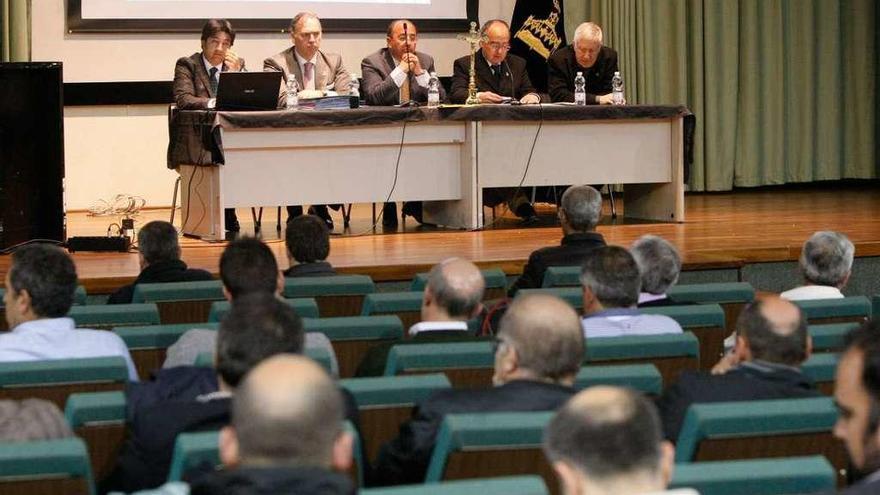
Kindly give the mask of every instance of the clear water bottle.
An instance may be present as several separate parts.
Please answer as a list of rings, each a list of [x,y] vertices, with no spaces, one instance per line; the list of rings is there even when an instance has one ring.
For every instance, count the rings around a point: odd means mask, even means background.
[[[619,71],[615,71],[614,75],[612,79],[612,103],[615,105],[623,105],[625,100],[624,95],[624,87],[623,80],[621,76]]]
[[[576,105],[586,105],[585,79],[582,72],[578,71],[574,80],[574,101]]]
[[[428,84],[427,101],[427,107],[438,107],[440,104],[440,93],[439,89],[440,85],[439,79],[436,72],[431,72]]]
[[[355,96],[360,97],[359,90],[359,75],[355,74],[351,74],[351,79],[349,85],[349,96]]]
[[[299,90],[298,85],[296,79],[292,74],[288,78],[286,86],[286,110],[294,110],[298,108],[298,94]]]

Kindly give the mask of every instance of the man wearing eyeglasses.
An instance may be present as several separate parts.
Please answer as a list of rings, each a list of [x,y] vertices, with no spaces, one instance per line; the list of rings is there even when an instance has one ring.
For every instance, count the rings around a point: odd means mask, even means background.
[[[510,27],[505,21],[496,19],[485,23],[480,32],[482,39],[480,43],[481,48],[475,55],[475,80],[477,88],[477,97],[480,103],[486,104],[510,102],[512,98],[524,104],[538,104],[540,99],[528,76],[526,69],[526,62],[523,58],[510,54]],[[454,103],[464,103],[468,96],[470,57],[465,55],[454,62],[450,101]]]

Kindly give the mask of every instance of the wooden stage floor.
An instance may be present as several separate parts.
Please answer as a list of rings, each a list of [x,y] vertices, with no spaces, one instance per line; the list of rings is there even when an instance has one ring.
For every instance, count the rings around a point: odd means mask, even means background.
[[[738,267],[753,262],[797,260],[802,242],[816,230],[832,229],[845,232],[856,245],[856,256],[880,256],[880,181],[853,184],[827,183],[796,187],[765,188],[722,193],[689,194],[686,198],[686,222],[681,224],[637,222],[611,219],[607,199],[605,205],[606,217],[598,229],[610,244],[628,245],[643,234],[661,235],[674,243],[682,253],[686,269]],[[350,231],[332,237],[330,262],[343,272],[368,274],[378,281],[407,280],[445,257],[458,256],[472,260],[482,267],[499,267],[509,274],[518,274],[531,251],[541,247],[558,244],[561,235],[552,205],[539,205],[541,224],[523,229],[514,218],[502,217],[490,228],[475,233],[414,226],[412,220],[394,232],[384,232],[381,226],[373,232],[370,205],[354,205]],[[90,293],[104,293],[132,280],[138,273],[138,256],[134,253],[74,253],[80,279]],[[225,244],[182,238],[183,259],[191,266],[217,272],[219,258]],[[119,222],[119,217],[90,217],[81,211],[68,214],[68,235],[104,235],[109,224]],[[282,268],[287,266],[284,244],[275,229],[275,208],[266,208],[263,220],[264,238],[273,250]],[[169,219],[170,209],[156,209],[143,212],[136,217],[136,227],[154,219]],[[253,226],[248,209],[239,209],[238,214],[242,222],[242,234],[253,235]],[[0,275],[4,275],[10,258],[4,255],[0,260]],[[342,223],[340,215],[334,212],[338,234]]]

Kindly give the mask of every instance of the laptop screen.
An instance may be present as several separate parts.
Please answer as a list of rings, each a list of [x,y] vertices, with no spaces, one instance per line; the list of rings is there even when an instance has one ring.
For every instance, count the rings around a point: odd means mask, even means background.
[[[274,72],[221,72],[218,86],[216,108],[220,110],[246,111],[251,110],[274,110],[278,108],[279,91],[282,77],[282,72],[272,71]]]

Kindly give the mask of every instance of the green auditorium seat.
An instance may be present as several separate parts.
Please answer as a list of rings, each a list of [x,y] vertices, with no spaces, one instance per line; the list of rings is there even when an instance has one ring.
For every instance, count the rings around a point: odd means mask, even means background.
[[[358,365],[369,351],[371,347],[379,343],[399,340],[403,338],[404,331],[402,322],[397,316],[392,315],[366,316],[323,318],[304,318],[305,331],[323,333],[330,340],[338,361],[340,376],[345,378],[353,376]]]
[[[686,303],[719,304],[724,312],[725,316],[725,330],[729,333],[735,330],[736,321],[744,306],[755,300],[755,291],[751,284],[744,282],[728,282],[722,283],[686,284],[673,286],[667,292],[668,296],[677,301]]]
[[[675,462],[691,462],[797,456],[823,454],[839,472],[846,468],[847,458],[842,444],[832,437],[832,430],[838,414],[831,397],[694,404],[688,410],[676,446]]]
[[[663,381],[657,367],[652,364],[633,364],[630,365],[588,366],[582,367],[575,380],[575,388],[579,390],[596,385],[608,385],[632,388],[647,394],[659,395],[662,391]]]
[[[79,284],[76,288],[74,295],[74,305],[83,305],[87,304],[87,293],[85,287]],[[5,307],[3,302],[3,298],[5,294],[5,288],[0,287],[0,331],[8,330],[8,326],[5,317]]]
[[[872,298],[872,314],[875,315],[880,315],[880,295],[874,295]]]
[[[454,387],[491,387],[494,364],[494,357],[491,341],[478,341],[476,342],[454,342],[401,345],[392,347],[389,353],[384,376],[444,372]]]
[[[375,285],[370,277],[365,275],[338,275],[322,277],[301,277],[285,278],[284,297],[289,298],[315,298],[321,315],[326,317],[349,316],[357,316],[361,309],[365,295],[375,292]]]
[[[820,390],[827,395],[833,395],[836,369],[839,359],[839,355],[835,353],[815,353],[802,366],[803,372],[812,379]]]
[[[161,368],[165,360],[167,348],[176,342],[182,334],[191,329],[195,328],[216,330],[220,323],[202,323],[198,324],[185,323],[176,324],[113,328],[113,332],[121,337],[129,349],[133,361],[141,379],[146,379],[150,372]]]
[[[65,418],[77,436],[83,439],[87,444],[91,461],[92,471],[96,480],[101,480],[112,471],[125,439],[125,415],[126,399],[123,391],[78,393],[69,395],[65,409]]]
[[[772,459],[703,462],[682,464],[676,464],[669,488],[692,488],[704,495],[778,495],[824,493],[833,493],[835,488],[835,474],[834,469],[823,456],[809,456]]]
[[[543,479],[537,476],[511,476],[483,479],[459,480],[437,483],[368,489],[359,491],[359,495],[470,495],[474,494],[487,495],[545,495],[549,493]]]
[[[646,363],[655,365],[661,374],[664,383],[675,383],[683,370],[698,370],[700,362],[700,347],[698,339],[690,331],[679,334],[595,338],[587,340],[586,359],[587,364],[623,364]]]
[[[556,483],[555,476],[541,449],[543,430],[553,416],[553,412],[496,412],[491,413],[453,414],[444,417],[429,464],[425,482],[430,483],[446,480],[529,474],[540,474],[547,484]]]
[[[800,301],[794,301],[802,310],[810,324],[826,324],[831,323],[854,322],[860,323],[871,316],[871,304],[866,296],[855,296],[836,299],[827,299]]]
[[[390,292],[386,293],[379,293],[369,294],[365,296],[361,313],[362,316],[385,315],[395,315],[399,317],[406,329],[420,321],[421,316],[420,312],[422,300],[422,293],[416,292]]]
[[[95,488],[87,448],[82,440],[76,437],[57,440],[0,443],[0,493],[7,495],[58,494],[95,494]]]
[[[817,325],[808,325],[808,331],[812,339],[814,351],[841,351],[844,347],[844,341],[847,334],[854,329],[858,327],[858,323],[852,322],[848,323],[840,323]]]
[[[0,363],[0,399],[10,399],[21,400],[27,398],[39,398],[51,401],[63,410],[69,394],[79,392],[90,392],[119,390],[123,389],[129,377],[126,362],[122,357],[93,358]]]
[[[73,306],[67,315],[74,320],[76,327],[100,329],[109,329],[122,326],[160,325],[160,317],[157,305],[153,303],[141,303],[139,304],[99,305]]]
[[[294,309],[297,314],[302,318],[319,318],[319,312],[318,306],[315,300],[311,298],[299,298],[297,299],[285,299],[284,302]],[[208,319],[209,322],[219,322],[229,312],[231,305],[228,301],[216,301],[211,304]]]
[[[581,270],[581,266],[550,266],[545,271],[542,283],[542,288],[577,287],[581,286],[580,278]]]
[[[318,363],[329,374],[333,375],[332,359],[328,350],[324,348],[305,348],[303,354],[305,355]],[[197,356],[194,366],[210,367],[214,367],[214,357],[213,353],[201,353]]]
[[[708,371],[723,356],[724,346],[724,339],[727,335],[725,329],[726,319],[724,311],[719,304],[697,304],[693,305],[669,306],[648,307],[640,310],[645,314],[658,314],[668,316],[677,321],[682,328],[696,335],[700,343],[701,369]]]
[[[340,386],[347,389],[354,397],[359,409],[361,431],[368,456],[371,461],[375,460],[380,446],[395,437],[401,424],[409,419],[413,407],[436,391],[451,388],[448,378],[443,374],[427,374],[425,375],[399,376],[344,379],[339,381]]]
[[[488,300],[502,298],[506,296],[507,286],[507,278],[503,270],[497,268],[481,270],[485,283],[485,287],[484,300]],[[417,292],[422,292],[427,284],[428,272],[417,273],[413,279],[410,290]]]
[[[560,287],[533,289],[521,289],[516,292],[516,297],[531,294],[547,294],[554,295],[566,301],[580,313],[583,311],[583,294],[582,289],[579,285],[578,287]]]
[[[153,303],[157,304],[163,324],[186,323],[197,323],[207,321],[210,306],[213,301],[220,301],[225,299],[221,280],[141,284],[135,285],[132,301],[134,303]]]

